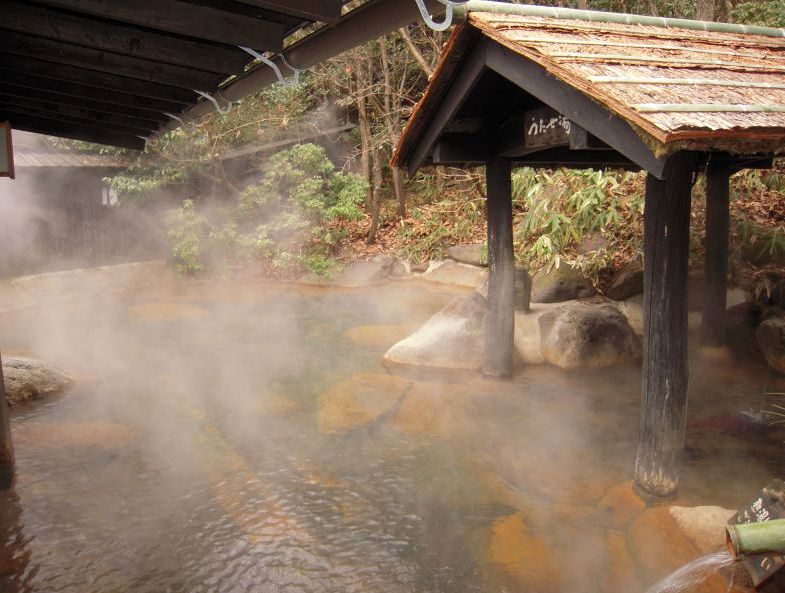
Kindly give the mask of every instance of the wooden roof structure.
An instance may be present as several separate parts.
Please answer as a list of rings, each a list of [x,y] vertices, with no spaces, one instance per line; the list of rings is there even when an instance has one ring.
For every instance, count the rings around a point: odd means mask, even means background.
[[[513,125],[516,117],[547,104],[589,133],[591,150],[611,149],[615,154],[606,164],[645,169],[660,176],[665,156],[681,150],[768,157],[785,153],[785,39],[770,36],[558,18],[468,11],[465,24],[453,31],[427,92],[412,113],[397,150],[396,161],[411,171],[426,163],[461,163],[459,144],[476,146],[483,129],[509,127],[512,135],[523,133]],[[508,152],[510,138],[482,138],[486,151],[520,157],[520,163],[542,164],[602,164],[603,158],[593,158],[586,152],[571,155],[574,161],[534,157],[531,151]],[[485,161],[488,154],[464,155],[466,163]],[[473,143],[460,135],[475,134]]]
[[[15,129],[137,149],[141,149],[149,136],[217,108],[203,93],[208,93],[223,110],[228,104],[279,80],[274,68],[262,63],[242,48],[248,48],[269,59],[286,78],[295,72],[288,65],[304,69],[415,20],[420,14],[414,1],[369,0],[350,10],[344,0],[5,0],[0,5],[0,121],[9,120]],[[439,7],[438,0],[427,0],[430,8]]]

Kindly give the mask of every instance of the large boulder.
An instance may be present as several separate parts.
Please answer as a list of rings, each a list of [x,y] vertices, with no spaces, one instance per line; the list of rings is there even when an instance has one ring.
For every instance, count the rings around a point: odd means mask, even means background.
[[[616,301],[622,301],[643,293],[643,270],[640,264],[631,264],[620,271],[610,286],[604,294],[609,298]]]
[[[546,362],[565,369],[584,368],[598,368],[631,362],[639,359],[641,355],[641,340],[635,333],[625,317],[613,305],[579,302],[571,302],[546,313],[539,319],[542,339],[542,353]]]
[[[769,366],[779,373],[785,374],[785,318],[779,317],[773,317],[761,323],[756,332],[757,342]]]
[[[692,544],[702,553],[707,554],[721,548],[725,542],[725,527],[729,519],[735,514],[735,510],[730,510],[715,506],[682,507],[673,505],[669,510],[681,530]]]
[[[727,345],[738,358],[747,361],[759,361],[762,355],[756,337],[756,331],[762,320],[762,309],[758,304],[751,302],[745,302],[726,309],[726,328],[725,333]]]
[[[6,392],[11,406],[30,401],[44,398],[61,393],[72,384],[72,380],[66,373],[59,369],[48,365],[41,361],[25,357],[3,356],[2,363]]]
[[[562,265],[548,272],[542,271],[534,275],[531,296],[531,303],[548,303],[561,302],[594,296],[596,291],[590,282],[577,270],[567,265]]]
[[[459,245],[453,246],[448,249],[447,256],[460,263],[476,266],[487,266],[487,256],[484,244],[478,243],[479,244]]]
[[[318,400],[317,422],[320,432],[327,434],[342,434],[357,428],[377,424],[394,413],[411,386],[411,383],[397,376],[377,373],[364,373],[355,376],[335,386],[321,395]]]
[[[396,366],[408,366],[455,370],[476,370],[481,368],[483,363],[484,335],[484,325],[486,310],[485,299],[476,291],[469,295],[453,300],[412,335],[393,346],[382,358],[385,363]]]
[[[377,284],[384,281],[394,268],[396,261],[392,256],[377,256],[370,260],[353,262],[332,279],[332,283],[339,286],[348,287],[359,287]]]
[[[485,272],[482,268],[453,261],[446,261],[436,266],[433,266],[425,273],[420,278],[433,282],[471,288],[477,288],[482,284],[485,277]]]

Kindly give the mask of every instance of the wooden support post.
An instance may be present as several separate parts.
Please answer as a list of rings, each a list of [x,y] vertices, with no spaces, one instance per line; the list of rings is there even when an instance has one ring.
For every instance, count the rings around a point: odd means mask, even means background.
[[[0,356],[0,490],[8,488],[13,481],[14,469],[14,453],[11,439],[9,409],[5,390],[5,386],[2,369],[2,361]]]
[[[707,288],[706,297],[703,308],[702,331],[703,343],[710,346],[722,346],[725,340],[725,324],[727,297],[728,246],[729,234],[729,184],[731,171],[727,164],[717,163],[709,163],[706,174],[706,225],[705,248],[705,277]]]
[[[483,370],[485,375],[494,377],[507,378],[512,375],[514,343],[514,309],[515,295],[512,208],[511,167],[510,160],[503,158],[497,158],[486,164],[488,238],[488,253],[489,275],[485,337],[485,358]]]
[[[686,423],[688,372],[687,347],[687,309],[686,286],[688,266],[690,210],[693,161],[691,153],[679,153],[668,159],[662,181],[651,175],[647,177],[644,223],[644,347],[641,424],[641,431],[635,471],[636,485],[649,494],[665,497],[674,494],[678,485],[680,458],[684,443]]]

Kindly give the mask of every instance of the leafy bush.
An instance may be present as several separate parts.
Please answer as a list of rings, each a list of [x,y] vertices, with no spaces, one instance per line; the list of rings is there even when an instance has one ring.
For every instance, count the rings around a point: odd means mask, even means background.
[[[193,200],[184,200],[179,208],[169,211],[167,218],[167,236],[170,242],[173,261],[178,272],[185,274],[192,274],[204,269],[202,258],[202,246],[208,225],[207,218],[197,213]]]
[[[515,228],[516,255],[533,269],[555,267],[563,261],[581,268],[590,275],[594,275],[610,263],[610,250],[601,248],[582,254],[580,248],[584,238],[600,235],[611,247],[623,237],[635,240],[634,234],[630,233],[631,220],[643,215],[643,194],[635,184],[633,176],[591,170],[571,171],[564,169],[552,172],[524,168],[513,172],[513,198],[516,215]],[[639,257],[640,245],[633,241],[631,253],[625,254],[628,259]]]
[[[228,211],[214,211],[209,219],[196,213],[193,202],[187,200],[169,215],[169,233],[174,261],[181,272],[192,273],[206,267],[228,272],[254,261],[262,262],[275,272],[288,275],[306,270],[325,276],[338,268],[333,256],[337,245],[347,235],[341,228],[341,223],[362,217],[360,205],[368,189],[367,183],[357,176],[337,172],[323,149],[312,144],[303,144],[273,155],[262,166],[259,182],[246,188],[239,194],[236,205]]]
[[[748,0],[740,3],[733,9],[733,17],[735,22],[751,25],[778,27],[785,27],[785,0]]]

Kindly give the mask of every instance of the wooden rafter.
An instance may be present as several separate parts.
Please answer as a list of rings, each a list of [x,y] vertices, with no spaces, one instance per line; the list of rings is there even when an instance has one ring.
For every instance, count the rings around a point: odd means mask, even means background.
[[[240,50],[220,45],[202,43],[121,24],[97,20],[89,17],[76,15],[51,8],[24,4],[15,0],[6,0],[3,4],[3,17],[0,21],[0,29],[24,34],[33,42],[38,39],[47,39],[64,43],[157,62],[197,68],[217,73],[241,73],[249,57]]]
[[[97,100],[93,98],[87,98],[51,92],[44,90],[12,85],[0,79],[0,96],[12,97],[23,100],[38,101],[60,106],[84,108],[101,113],[113,114],[114,113],[146,122],[151,121],[162,123],[169,119],[163,112],[118,105]]]
[[[308,20],[318,21],[332,24],[338,21],[341,15],[341,2],[338,0],[241,0],[243,3],[285,14],[291,16]]]
[[[83,68],[36,59],[10,55],[0,53],[0,70],[38,77],[56,81],[79,84],[100,89],[129,93],[143,97],[167,100],[185,104],[191,102],[195,95],[191,89],[212,89],[216,83],[208,84],[207,79],[198,81],[203,84],[184,87],[176,87]]]
[[[8,32],[0,35],[0,54],[44,61],[139,80],[187,89],[207,89],[212,88],[225,77],[202,70],[147,60],[44,39],[36,39],[13,32]],[[16,60],[0,55],[0,62]]]
[[[259,19],[255,19],[220,10],[173,0],[157,0],[152,3],[146,0],[124,0],[120,2],[108,2],[104,0],[38,0],[41,4],[143,27],[223,44],[251,47],[262,50],[278,51],[282,50],[285,31],[284,25]]]
[[[8,112],[1,117],[8,117],[13,123],[14,129],[43,134],[48,134],[71,139],[110,145],[138,150],[144,149],[145,141],[133,135],[99,128],[33,117],[22,114]]]

